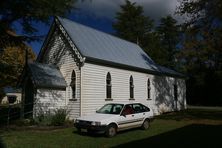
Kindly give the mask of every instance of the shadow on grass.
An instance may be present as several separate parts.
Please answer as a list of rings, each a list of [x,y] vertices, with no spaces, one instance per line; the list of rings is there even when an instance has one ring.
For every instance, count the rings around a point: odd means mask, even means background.
[[[82,131],[80,134],[76,129],[71,133],[76,134],[82,136],[87,136],[95,138],[96,137],[106,137],[107,139],[107,137],[104,132],[95,132],[91,131],[93,132]],[[118,131],[117,134],[119,135],[129,133],[133,131],[139,131],[137,130],[144,131],[140,128],[131,128],[133,129],[129,129],[122,131]]]
[[[134,141],[116,146],[115,147],[115,148],[124,147],[122,148],[129,147],[136,147],[140,146],[147,147],[171,147],[169,148],[178,147],[182,148],[193,147],[221,147],[222,145],[221,141],[222,125],[209,125],[197,124],[193,124],[171,131],[155,136],[149,138],[136,141]]]
[[[3,142],[2,138],[0,136],[0,148],[6,148],[5,144]]]
[[[189,109],[185,110],[177,112],[168,113],[155,117],[158,119],[163,119],[168,120],[166,119],[173,120],[182,120],[186,119],[191,120],[205,119],[216,120],[222,120],[222,111],[220,110],[213,110],[197,109]]]
[[[104,137],[105,136],[104,133],[91,132],[83,131],[79,133],[77,130],[74,130],[73,133],[78,135],[83,136],[96,137]]]

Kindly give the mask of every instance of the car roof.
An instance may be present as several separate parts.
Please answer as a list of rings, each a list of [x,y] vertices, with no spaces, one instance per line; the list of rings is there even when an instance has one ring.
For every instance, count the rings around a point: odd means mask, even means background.
[[[105,103],[108,104],[121,104],[125,105],[132,104],[143,104],[139,102],[130,102],[126,103],[120,102],[111,102],[109,103]]]

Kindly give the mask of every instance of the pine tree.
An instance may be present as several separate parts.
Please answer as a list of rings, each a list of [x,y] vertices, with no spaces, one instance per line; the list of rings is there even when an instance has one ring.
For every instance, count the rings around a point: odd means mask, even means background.
[[[176,58],[175,56],[178,50],[177,47],[179,40],[179,36],[180,30],[179,32],[179,27],[176,20],[170,16],[167,16],[160,19],[160,23],[156,30],[158,34],[160,41],[161,46],[164,51],[164,57],[161,57],[165,60],[162,64],[168,67],[175,68],[176,64]]]
[[[116,17],[116,21],[113,25],[113,27],[116,31],[117,36],[118,36],[125,39],[135,43],[137,43],[142,46],[143,46],[144,42],[144,38],[150,33],[153,27],[153,20],[150,19],[150,18],[143,15],[143,9],[141,6],[137,6],[136,3],[132,3],[128,0],[126,0],[126,4],[120,6],[121,8],[120,12],[117,12]]]
[[[180,6],[177,13],[182,15],[186,15],[189,19],[183,24],[184,30],[184,38],[182,44],[182,49],[180,55],[181,60],[184,64],[184,70],[189,74],[190,78],[187,83],[188,89],[188,103],[192,103],[208,105],[222,105],[222,94],[221,90],[222,86],[222,24],[222,0],[195,0],[187,1],[187,0],[181,2]]]

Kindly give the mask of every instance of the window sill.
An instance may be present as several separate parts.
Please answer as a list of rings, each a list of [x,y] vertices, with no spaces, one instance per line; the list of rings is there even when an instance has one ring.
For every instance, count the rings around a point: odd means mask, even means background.
[[[77,99],[75,98],[71,99],[68,100],[70,101],[77,101]]]
[[[113,99],[111,98],[106,98],[105,101],[113,101]]]
[[[134,98],[130,98],[129,100],[136,100]]]

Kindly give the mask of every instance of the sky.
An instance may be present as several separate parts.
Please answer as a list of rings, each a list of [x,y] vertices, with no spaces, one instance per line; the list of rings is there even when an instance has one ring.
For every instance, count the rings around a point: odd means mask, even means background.
[[[125,0],[79,0],[75,3],[75,7],[67,17],[68,18],[72,20],[80,23],[94,28],[111,34],[115,32],[112,27],[112,23],[115,22],[115,18],[116,12],[120,11],[120,5],[123,5],[125,2]],[[176,8],[179,4],[178,0],[129,0],[132,2],[136,2],[136,5],[139,5],[143,7],[145,17],[146,16],[148,16],[154,20],[156,25],[157,25],[160,18],[165,16],[168,15],[172,15],[179,22],[183,22],[184,18],[175,14],[175,12]],[[38,34],[46,36],[49,30],[49,26],[42,24],[38,23],[40,24],[35,24],[39,29],[39,30]],[[31,46],[34,50],[36,54],[38,54],[41,48],[44,38],[39,42],[34,42],[30,43]]]

